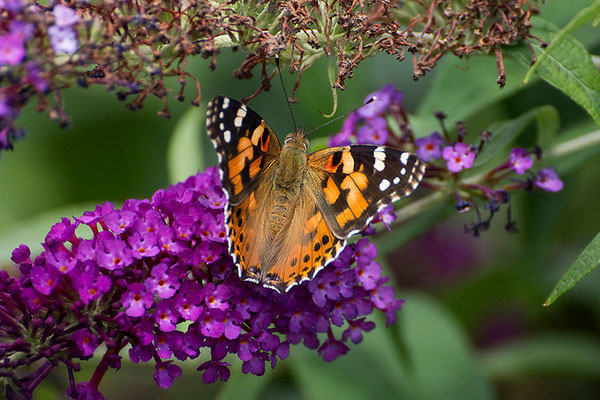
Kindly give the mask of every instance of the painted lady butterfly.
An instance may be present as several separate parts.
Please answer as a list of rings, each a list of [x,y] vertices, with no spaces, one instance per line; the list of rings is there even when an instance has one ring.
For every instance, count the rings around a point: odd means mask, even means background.
[[[222,185],[228,201],[225,212],[229,251],[237,266],[241,278],[281,292],[313,277],[342,252],[348,238],[362,230],[386,205],[410,194],[417,188],[425,172],[425,164],[415,155],[389,147],[370,145],[357,145],[329,148],[307,155],[308,141],[303,130],[287,135],[282,148],[275,133],[259,115],[238,101],[225,97],[215,97],[208,105],[206,124],[208,134],[217,152]]]

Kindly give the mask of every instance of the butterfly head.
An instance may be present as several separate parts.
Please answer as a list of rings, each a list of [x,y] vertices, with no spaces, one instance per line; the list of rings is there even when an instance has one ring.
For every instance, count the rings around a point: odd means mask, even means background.
[[[308,141],[306,138],[306,133],[303,128],[299,128],[296,132],[293,132],[287,135],[284,141],[284,148],[296,148],[304,152],[306,152],[308,148]]]

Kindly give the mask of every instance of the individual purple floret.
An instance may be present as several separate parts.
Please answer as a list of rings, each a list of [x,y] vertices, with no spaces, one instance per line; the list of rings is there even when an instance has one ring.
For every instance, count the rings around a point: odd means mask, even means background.
[[[423,161],[428,162],[428,161],[440,158],[442,155],[442,146],[444,143],[444,139],[438,132],[434,132],[429,136],[415,140],[416,151],[416,155],[420,157]]]
[[[0,275],[0,343],[14,343],[3,348],[4,362],[0,363],[0,374],[13,383],[12,389],[1,387],[3,395],[14,388],[29,397],[41,378],[57,365],[64,365],[72,373],[78,368],[76,364],[102,349],[104,356],[90,382],[72,382],[68,392],[71,397],[101,399],[98,385],[107,368],[119,368],[121,349],[130,344],[129,356],[134,363],[154,360],[156,367],[154,377],[159,387],[167,389],[182,372],[177,362],[196,358],[202,353],[211,356],[198,367],[206,383],[228,379],[230,366],[224,360],[227,355],[236,355],[241,360],[243,373],[264,374],[267,364],[274,368],[279,360],[288,357],[290,344],[302,344],[319,352],[327,362],[348,352],[347,341],[358,343],[373,325],[364,319],[376,309],[383,310],[390,324],[401,305],[381,274],[381,268],[373,259],[378,252],[366,237],[346,247],[338,259],[327,266],[311,281],[294,287],[284,295],[240,279],[224,242],[223,206],[217,169],[210,169],[157,193],[149,200],[129,200],[118,210],[110,202],[97,206],[95,210],[73,220],[65,218],[51,228],[43,243],[44,251],[32,261],[30,249],[23,245],[14,250],[12,258],[21,272],[20,277],[11,277],[3,271]],[[35,367],[40,356],[48,361],[28,376],[24,368]],[[339,333],[334,333],[332,326],[344,327]]]
[[[330,137],[329,142],[329,146],[341,146],[353,144],[367,144],[394,145],[394,142],[390,142],[391,134],[386,117],[403,118],[402,104],[403,96],[401,92],[396,89],[394,85],[390,84],[383,87],[382,89],[367,96],[366,100],[373,99],[370,103],[364,105],[357,110],[351,113],[345,121],[340,132]]]
[[[452,146],[445,146],[442,152],[442,156],[447,162],[447,167],[449,171],[456,173],[464,169],[470,168],[473,164],[475,158],[476,152],[467,144],[461,142],[457,142]]]
[[[538,171],[538,176],[535,181],[535,185],[540,188],[546,191],[555,192],[561,191],[563,187],[563,183],[558,176],[558,173],[553,168],[549,167]]]
[[[530,169],[533,165],[533,160],[528,156],[529,152],[525,149],[519,147],[513,148],[510,153],[510,168],[520,175],[524,174],[526,170]]]

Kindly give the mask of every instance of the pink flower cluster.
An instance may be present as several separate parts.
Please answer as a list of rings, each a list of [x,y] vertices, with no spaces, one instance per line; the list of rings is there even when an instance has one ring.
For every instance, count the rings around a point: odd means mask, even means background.
[[[12,259],[19,267],[21,275],[16,278],[0,271],[0,350],[5,360],[0,362],[0,374],[13,382],[0,390],[8,398],[15,386],[27,396],[54,366],[63,364],[72,372],[77,369],[76,362],[89,358],[104,343],[106,361],[98,365],[99,371],[90,382],[73,384],[70,393],[84,393],[99,399],[98,384],[106,368],[120,366],[120,350],[130,344],[129,356],[134,363],[154,361],[156,367],[155,380],[160,387],[167,388],[181,372],[175,360],[197,359],[203,348],[210,352],[210,359],[199,365],[205,383],[229,379],[229,365],[224,359],[230,353],[240,358],[243,373],[263,374],[267,363],[274,368],[278,360],[288,357],[290,345],[301,343],[319,352],[325,361],[331,361],[349,351],[348,340],[359,344],[364,333],[373,329],[375,325],[364,318],[377,309],[384,311],[388,323],[392,323],[401,304],[374,259],[378,252],[366,237],[349,246],[311,281],[294,287],[284,295],[241,280],[227,251],[223,212],[225,201],[216,169],[212,168],[166,190],[160,190],[149,200],[129,200],[118,210],[108,202],[72,221],[66,218],[52,227],[43,244],[44,252],[32,261],[29,249],[24,244],[14,251]],[[41,357],[48,361],[28,376],[21,377],[25,369]],[[333,326],[345,328],[338,334],[333,333]]]

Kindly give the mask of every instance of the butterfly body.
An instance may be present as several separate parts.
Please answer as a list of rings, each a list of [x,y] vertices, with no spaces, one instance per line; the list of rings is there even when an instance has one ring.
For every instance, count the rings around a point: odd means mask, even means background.
[[[325,149],[307,155],[308,141],[303,130],[288,134],[282,147],[274,132],[255,112],[235,100],[224,97],[215,97],[209,104],[207,115],[207,132],[217,151],[222,185],[228,201],[225,213],[229,251],[238,267],[241,278],[281,292],[289,290],[294,285],[313,278],[316,273],[336,258],[345,246],[348,238],[363,229],[385,206],[415,190],[424,174],[424,164],[414,155],[389,147],[366,145],[347,146]]]

